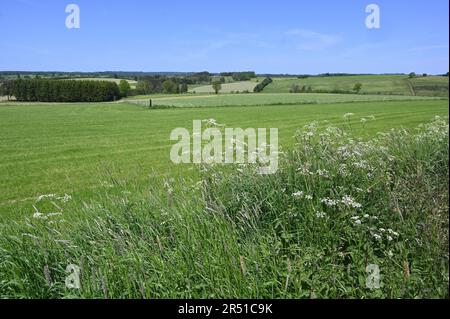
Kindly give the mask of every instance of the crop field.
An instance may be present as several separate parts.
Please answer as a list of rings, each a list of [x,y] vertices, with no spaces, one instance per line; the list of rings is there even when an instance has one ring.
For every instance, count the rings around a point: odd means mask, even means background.
[[[448,77],[423,77],[419,78],[416,78],[409,80],[413,88],[415,96],[416,95],[439,96],[448,97],[449,93],[449,81]]]
[[[174,96],[167,97],[157,96],[153,99],[150,95],[136,100],[131,98],[128,102],[137,103],[143,105],[148,105],[148,99],[152,98],[153,105],[158,106],[187,107],[203,107],[226,106],[250,106],[267,105],[312,104],[324,104],[337,103],[387,101],[425,100],[434,99],[433,97],[418,97],[395,95],[367,95],[345,94],[318,94],[310,93],[306,94],[276,93],[263,93],[259,94],[224,94],[216,95],[212,94],[208,95]]]
[[[430,92],[437,88],[439,92],[439,96],[448,96],[448,77],[441,77],[435,76],[431,77],[410,79],[404,75],[366,75],[358,75],[356,76],[342,76],[320,77],[311,77],[303,79],[294,78],[284,79],[277,79],[271,84],[264,89],[264,93],[288,93],[293,85],[302,85],[311,86],[313,90],[320,90],[331,91],[335,90],[346,91],[351,91],[356,83],[362,83],[361,93],[368,94],[374,94],[419,95],[430,95]],[[415,93],[411,88],[411,84],[413,87],[418,86]]]

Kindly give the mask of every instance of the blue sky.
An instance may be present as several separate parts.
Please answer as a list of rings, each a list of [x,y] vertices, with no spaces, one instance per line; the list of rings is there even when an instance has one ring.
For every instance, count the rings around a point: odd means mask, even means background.
[[[310,0],[228,0],[224,1],[202,0],[173,0],[169,1],[141,0],[2,0],[0,4],[0,70],[122,71],[213,71],[254,70],[259,73],[312,73],[335,72],[368,73],[425,72],[433,74],[447,72],[449,68],[448,0]],[[367,15],[364,8],[371,3],[379,5],[381,12],[381,29],[366,29],[365,22]],[[67,15],[65,8],[70,2],[80,6],[80,29],[66,29],[65,22]]]

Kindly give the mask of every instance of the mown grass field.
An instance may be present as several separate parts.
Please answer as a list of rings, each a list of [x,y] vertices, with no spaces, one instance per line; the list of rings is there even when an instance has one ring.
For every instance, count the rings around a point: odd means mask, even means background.
[[[169,136],[172,129],[179,127],[192,128],[192,120],[214,118],[230,127],[279,127],[280,145],[287,148],[292,145],[295,130],[314,120],[321,121],[326,120],[341,126],[344,114],[350,112],[356,114],[351,120],[358,135],[367,138],[380,131],[385,131],[395,127],[413,127],[437,115],[448,116],[448,100],[424,100],[359,102],[345,103],[349,97],[344,94],[342,103],[333,104],[279,105],[256,106],[172,109],[150,110],[135,104],[117,103],[89,104],[34,104],[4,103],[0,105],[0,208],[1,216],[16,217],[32,213],[31,205],[38,195],[53,193],[66,193],[82,199],[96,193],[105,181],[108,170],[113,170],[121,177],[133,176],[138,180],[144,180],[150,175],[158,176],[184,174],[189,173],[189,167],[171,164],[169,157],[170,143]],[[254,104],[263,104],[267,97],[248,95],[221,96],[217,99],[240,99],[240,103],[253,104],[246,99],[255,99]],[[376,120],[362,125],[359,118],[375,115]],[[210,99],[215,102],[216,97],[198,98],[197,103]],[[272,101],[278,101],[276,94]]]
[[[157,106],[186,107],[204,107],[227,106],[247,106],[270,105],[278,105],[325,104],[359,102],[390,101],[421,100],[435,99],[432,97],[418,97],[395,95],[367,95],[345,94],[315,94],[311,93],[305,94],[277,93],[263,93],[257,94],[254,93],[250,94],[212,94],[208,95],[166,96],[158,96],[152,99],[153,105]],[[133,99],[131,98],[127,101],[147,105],[149,96],[145,99]]]

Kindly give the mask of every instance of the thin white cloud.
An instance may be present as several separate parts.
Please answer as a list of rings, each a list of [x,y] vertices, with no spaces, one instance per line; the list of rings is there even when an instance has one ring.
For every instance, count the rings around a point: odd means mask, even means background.
[[[301,50],[317,50],[326,48],[334,45],[342,41],[342,37],[338,35],[326,34],[321,33],[313,31],[301,29],[294,29],[287,32],[286,31],[286,35],[293,37],[297,42],[297,48]]]

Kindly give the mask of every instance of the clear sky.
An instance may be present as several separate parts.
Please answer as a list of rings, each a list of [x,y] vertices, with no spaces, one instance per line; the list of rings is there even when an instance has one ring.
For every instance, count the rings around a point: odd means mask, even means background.
[[[246,70],[253,70],[259,73],[312,73],[335,72],[368,73],[425,72],[433,74],[447,72],[449,68],[449,0],[227,0],[222,1],[210,0],[67,0],[0,0],[0,70],[63,71],[196,71],[208,70],[212,72]],[[367,15],[364,8],[371,3],[379,5],[381,12],[380,29],[367,29],[365,22]],[[80,9],[80,29],[66,29],[66,6],[71,3],[77,4]]]

